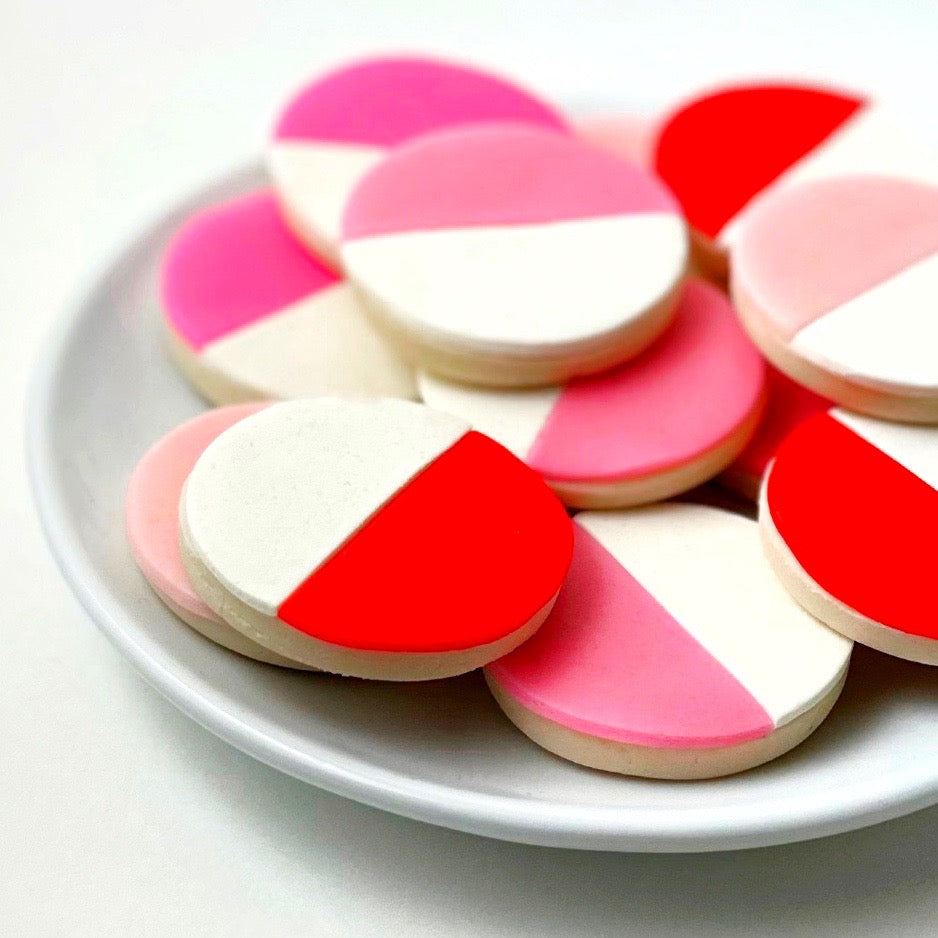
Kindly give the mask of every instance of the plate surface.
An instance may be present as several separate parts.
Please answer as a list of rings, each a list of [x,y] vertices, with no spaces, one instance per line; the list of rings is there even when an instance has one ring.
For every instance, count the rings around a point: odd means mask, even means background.
[[[717,850],[795,841],[856,828],[916,810],[938,801],[938,672],[858,649],[842,701],[816,734],[788,756],[741,776],[710,782],[673,783],[626,779],[577,767],[543,752],[507,723],[478,675],[421,685],[389,685],[292,672],[256,663],[215,646],[175,619],[150,590],[131,559],[123,528],[123,494],[132,467],[152,441],[205,407],[175,372],[163,348],[155,282],[161,248],[174,227],[196,207],[264,184],[259,169],[249,169],[205,191],[138,238],[109,266],[78,305],[67,311],[37,368],[28,416],[27,437],[34,490],[47,537],[70,586],[95,622],[153,685],[194,720],[247,753],[291,775],[362,802],[422,820],[480,834],[535,844],[609,850],[650,851]]]

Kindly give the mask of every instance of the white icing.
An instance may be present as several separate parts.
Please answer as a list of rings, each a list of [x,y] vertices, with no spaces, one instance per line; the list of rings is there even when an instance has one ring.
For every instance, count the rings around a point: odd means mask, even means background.
[[[673,503],[624,512],[582,513],[575,518],[701,645],[741,682],[779,727],[817,704],[838,681],[848,663],[853,643],[830,630],[798,606],[776,578],[762,552],[757,523],[738,515],[706,506]]]
[[[887,109],[877,105],[871,105],[861,109],[805,156],[791,165],[753,199],[725,225],[716,238],[725,248],[735,244],[748,213],[759,199],[786,186],[811,180],[861,173],[885,175],[938,185],[938,158],[910,135],[902,125],[894,119]]]
[[[191,549],[226,590],[261,613],[274,616],[281,603],[393,495],[469,430],[464,421],[406,401],[358,402],[321,398],[278,403],[236,424],[209,445],[190,474],[183,496]]]
[[[414,397],[415,383],[411,370],[387,345],[368,320],[350,285],[341,283],[307,297],[284,309],[210,343],[202,352],[203,359],[232,380],[257,391],[258,396],[284,399],[322,394]]]
[[[687,237],[683,220],[673,213],[639,213],[532,225],[497,226],[404,232],[356,239],[342,244],[342,257],[347,270],[381,304],[386,313],[418,328],[425,327],[471,349],[508,347],[534,350],[592,339],[636,319],[664,297],[677,284],[686,267]]]
[[[423,372],[418,377],[418,387],[421,398],[429,406],[465,419],[476,429],[500,443],[523,461],[561,394],[560,386],[531,389],[501,389],[473,387],[444,380]]]
[[[820,317],[800,330],[791,341],[791,347],[807,359],[831,372],[869,385],[938,391],[938,252],[910,266]]]
[[[302,224],[304,228],[316,231],[323,240],[338,249],[341,222],[348,196],[363,175],[382,158],[385,152],[383,148],[354,144],[317,141],[278,140],[273,143],[268,152],[268,165],[273,182],[283,201],[290,207],[290,211]]]
[[[895,423],[880,420],[835,408],[829,412],[837,420],[935,489],[938,489],[938,427]]]

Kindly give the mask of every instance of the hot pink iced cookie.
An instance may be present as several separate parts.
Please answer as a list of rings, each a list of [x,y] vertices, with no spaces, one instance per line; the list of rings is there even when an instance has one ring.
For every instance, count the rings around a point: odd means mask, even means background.
[[[938,666],[938,596],[935,585],[936,556],[935,533],[938,528],[938,428],[891,423],[835,409],[806,421],[783,442],[769,468],[761,494],[759,518],[767,554],[782,582],[808,611],[844,635],[889,654]]]
[[[411,397],[415,394],[412,373],[374,329],[346,281],[298,244],[282,223],[272,195],[264,190],[200,212],[184,223],[165,250],[161,275],[161,296],[174,356],[185,375],[204,396],[217,404],[262,398],[289,398],[327,393]]]
[[[572,548],[571,525],[559,501],[537,475],[499,445],[451,416],[400,399],[374,402],[321,398],[278,403],[236,424],[210,444],[191,471],[179,505],[183,563],[199,595],[233,627],[281,655],[336,673],[387,680],[422,680],[462,673],[500,657],[534,632],[553,605],[569,564]]]
[[[763,475],[781,443],[796,427],[814,415],[829,410],[832,402],[797,383],[769,365],[767,405],[754,435],[746,447],[725,471],[720,475],[719,482],[751,500],[756,501]]]
[[[673,314],[687,263],[687,232],[675,201],[665,187],[642,170],[571,137],[525,127],[504,125],[469,128],[430,135],[397,149],[363,179],[350,197],[343,223],[342,254],[346,269],[386,332],[428,370],[451,378],[485,384],[522,386],[556,382],[616,365],[641,351],[665,328]]]
[[[301,238],[323,254],[337,260],[340,223],[347,197],[361,176],[382,158],[387,149],[414,137],[441,128],[479,122],[505,121],[530,123],[565,132],[565,121],[554,109],[525,90],[501,78],[470,67],[422,57],[384,57],[357,62],[329,72],[302,88],[288,103],[277,120],[269,153],[269,166],[279,197],[292,226]]]
[[[891,419],[938,423],[938,326],[938,187],[885,177],[859,176],[817,181],[787,188],[764,198],[753,208],[734,248],[731,292],[747,330],[774,364],[796,381],[848,408]]]
[[[717,289],[697,280],[688,281],[673,323],[655,343],[635,359],[616,370],[543,389],[515,390],[486,389],[448,382],[424,373],[418,379],[421,396],[430,406],[458,415],[500,442],[538,471],[569,506],[611,508],[663,499],[704,482],[730,463],[756,431],[765,397],[765,368],[762,358],[743,331],[728,300]]]
[[[304,666],[272,652],[230,627],[201,600],[194,590],[182,564],[179,545],[179,500],[186,478],[206,447],[221,433],[245,417],[257,412],[265,404],[251,403],[225,407],[202,414],[174,429],[154,445],[137,464],[129,481],[125,502],[126,531],[135,560],[157,594],[171,610],[194,629],[224,647],[263,662],[299,668]]]
[[[779,756],[806,738],[822,721],[836,701],[845,679],[853,644],[820,624],[788,597],[761,554],[757,524],[738,515],[705,506],[671,503],[625,512],[583,513],[574,518],[574,557],[570,572],[551,615],[532,640],[486,668],[488,683],[508,717],[535,742],[567,759],[608,771],[659,778],[706,778],[742,771]]]
[[[576,121],[574,125],[575,131],[580,138],[592,145],[608,151],[620,158],[645,168],[652,168],[656,123],[652,116],[637,114],[619,114],[583,118]]]
[[[735,242],[741,222],[755,197],[794,182],[855,173],[880,173],[912,179],[938,181],[938,165],[883,109],[864,96],[810,85],[782,84],[751,84],[711,92],[688,101],[661,122],[655,146],[654,166],[678,197],[695,233],[702,260],[711,268],[726,267],[725,251]]]

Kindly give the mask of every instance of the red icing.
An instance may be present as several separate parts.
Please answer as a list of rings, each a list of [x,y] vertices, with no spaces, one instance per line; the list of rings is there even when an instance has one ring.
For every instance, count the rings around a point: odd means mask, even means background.
[[[733,745],[765,736],[775,728],[771,717],[742,684],[699,644],[594,537],[574,524],[575,550],[570,572],[551,615],[539,631],[519,648],[488,667],[492,677],[524,706],[546,718],[580,732],[629,743],[666,748],[702,748]]]
[[[780,447],[767,479],[767,500],[777,530],[809,577],[835,598],[878,623],[911,634],[938,640],[938,595],[936,591],[936,532],[938,528],[938,491],[829,415],[821,414],[800,425]]]
[[[173,237],[164,254],[161,273],[161,293],[164,310],[175,332],[197,352],[210,342],[276,312],[305,297],[340,282],[340,277],[306,250],[292,236],[281,220],[273,195],[266,189],[202,211],[188,220]]]
[[[400,232],[473,226],[530,224],[645,212],[679,212],[678,204],[662,183],[641,169],[575,138],[519,125],[486,126],[439,132],[402,146],[365,176],[348,201],[343,222],[344,240]]]
[[[470,431],[391,499],[369,521],[279,607],[279,619],[318,639],[351,648],[395,652],[446,652],[491,643],[520,628],[553,598],[563,582],[572,554],[571,524],[558,500],[537,475],[497,443],[478,433]]]
[[[537,124],[557,130],[567,130],[564,120],[555,110],[526,91],[494,75],[460,65],[423,58],[391,57],[370,59],[341,68],[305,86],[287,106],[273,131],[276,139],[315,140],[388,147],[444,126],[502,120]]]
[[[756,195],[791,165],[809,153],[865,104],[865,100],[807,86],[757,85],[723,91],[691,102],[671,116],[663,125],[658,138],[655,155],[655,168],[676,194],[691,225],[712,239]]]
[[[773,367],[768,367],[769,388],[768,401],[764,416],[755,435],[750,443],[733,464],[732,470],[741,472],[754,479],[761,479],[763,473],[782,442],[792,430],[814,415],[826,411],[832,406],[832,402],[795,382]]]

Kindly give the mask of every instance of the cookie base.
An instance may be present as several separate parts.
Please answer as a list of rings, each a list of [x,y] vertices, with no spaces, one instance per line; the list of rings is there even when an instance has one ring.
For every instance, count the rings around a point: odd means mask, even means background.
[[[503,690],[487,672],[485,676],[491,692],[509,720],[536,744],[562,758],[588,767],[619,774],[665,780],[698,780],[732,775],[758,766],[781,756],[805,740],[822,723],[838,699],[845,683],[847,672],[846,666],[840,680],[811,708],[764,737],[731,746],[701,749],[645,746],[597,737],[571,729],[525,708]]]
[[[804,608],[831,629],[861,644],[894,657],[922,664],[938,666],[938,640],[901,632],[875,621],[846,605],[824,589],[805,571],[779,533],[771,516],[766,497],[766,488],[764,484],[759,499],[759,524],[764,550],[774,571],[791,596]]]

